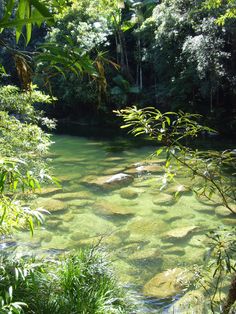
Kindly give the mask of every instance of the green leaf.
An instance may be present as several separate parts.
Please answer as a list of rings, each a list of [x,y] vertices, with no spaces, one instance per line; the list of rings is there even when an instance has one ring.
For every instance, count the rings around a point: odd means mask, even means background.
[[[65,80],[66,78],[65,73],[63,71],[59,66],[55,65],[53,65],[52,68],[54,68],[60,73],[61,73],[64,78]]]
[[[157,157],[158,156],[163,152],[163,148],[158,149],[156,152]]]
[[[169,126],[170,126],[171,122],[170,118],[167,116],[165,116],[166,121]]]
[[[36,18],[32,18],[32,17],[30,18],[25,18],[21,20],[17,19],[10,21],[4,22],[0,22],[0,28],[6,28],[10,27],[9,28],[13,27],[26,25],[28,23],[33,23],[42,22],[42,20],[44,20],[47,21],[47,18],[44,18],[42,19],[42,17]]]
[[[30,230],[31,235],[33,236],[34,232],[34,227],[33,218],[31,217],[29,217],[28,222]]]
[[[44,20],[44,18],[36,8],[33,8],[31,11],[31,17],[35,22],[38,27],[40,27],[42,23]]]
[[[26,44],[28,44],[31,38],[32,29],[32,25],[31,23],[27,23],[26,26]],[[29,18],[30,17],[31,9],[29,5],[27,7],[26,5],[25,14],[26,18]]]
[[[170,164],[170,160],[168,159],[166,162],[165,167],[168,168],[169,168]]]
[[[30,17],[26,15],[26,12],[29,7],[29,2],[26,0],[20,0],[19,3],[15,21],[22,20],[25,18],[29,18]],[[16,26],[16,42],[18,43],[20,37],[22,33],[22,29],[23,25],[20,24]]]
[[[131,21],[132,20],[128,21],[126,21],[121,25],[121,29],[124,33],[125,32],[131,29],[137,24],[136,21]]]
[[[37,0],[30,0],[31,3],[38,11],[43,17],[49,18],[49,22],[51,19],[51,23],[53,20],[53,14],[51,13],[50,12],[47,7]]]

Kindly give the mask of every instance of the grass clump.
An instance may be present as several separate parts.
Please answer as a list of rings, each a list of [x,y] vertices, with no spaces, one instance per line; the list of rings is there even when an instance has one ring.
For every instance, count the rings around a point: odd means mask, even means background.
[[[74,254],[63,255],[57,259],[51,260],[22,259],[16,260],[10,258],[2,257],[0,267],[0,313],[59,314],[123,314],[132,312],[131,307],[124,290],[117,283],[117,281],[110,269],[108,263],[101,252],[93,250],[82,250]]]

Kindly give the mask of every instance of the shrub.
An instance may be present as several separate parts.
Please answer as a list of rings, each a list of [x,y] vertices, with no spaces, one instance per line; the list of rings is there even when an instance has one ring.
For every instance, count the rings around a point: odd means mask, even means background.
[[[128,304],[124,290],[119,287],[106,259],[103,254],[96,249],[90,250],[82,250],[74,254],[63,255],[56,259],[50,260],[24,259],[16,260],[12,258],[2,258],[0,272],[0,294],[2,307],[0,313],[28,313],[34,314],[44,313],[63,314],[76,313],[97,314],[130,313],[132,306]],[[9,308],[16,305],[17,310],[10,312]]]

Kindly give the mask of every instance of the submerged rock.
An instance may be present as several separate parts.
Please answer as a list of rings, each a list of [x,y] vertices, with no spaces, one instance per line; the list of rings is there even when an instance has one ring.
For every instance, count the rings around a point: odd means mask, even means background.
[[[158,298],[166,298],[174,296],[181,292],[186,287],[190,280],[192,276],[189,271],[186,270],[181,268],[173,268],[175,269],[170,269],[158,274],[145,284],[143,291],[144,295],[148,296],[152,296]]]
[[[112,176],[103,176],[91,179],[87,178],[87,179],[88,180],[83,183],[90,186],[93,186],[99,188],[103,190],[114,190],[129,185],[132,181],[133,183],[133,176],[123,173],[119,173]]]
[[[93,214],[89,214],[85,213],[86,214],[81,214],[77,216],[77,220],[76,218],[71,222],[70,223],[70,227],[73,232],[70,237],[73,241],[79,241],[79,240],[93,237],[97,236],[104,237],[108,236],[114,229],[114,225],[110,222],[97,216]]]
[[[69,201],[68,200],[68,205],[70,206],[81,207],[85,207],[90,206],[95,203],[93,202],[95,201],[84,199],[74,199]]]
[[[159,218],[160,217],[156,218],[139,217],[134,219],[127,224],[126,229],[130,232],[130,236],[128,240],[129,241],[148,241],[153,240],[150,238],[154,238],[154,240],[158,240],[158,239],[157,235],[166,230],[167,225]]]
[[[41,195],[39,194],[46,196],[50,196],[60,192],[62,192],[62,188],[58,187],[44,187],[46,188],[38,189],[36,190],[35,193]]]
[[[117,205],[116,203],[106,202],[108,201],[104,201],[102,202],[98,202],[95,207],[96,207],[99,212],[105,215],[132,215],[136,212],[135,211],[134,207],[132,207]]]
[[[113,261],[113,263],[117,277],[119,278],[120,282],[130,284],[131,282],[134,283],[137,279],[135,275],[136,272],[136,268],[132,265],[129,264],[122,259],[117,259]]]
[[[170,248],[165,249],[165,252],[164,253],[168,254],[172,255],[171,254],[179,256],[183,256],[185,253],[185,252],[184,248],[173,246]]]
[[[138,193],[135,191],[131,189],[122,189],[120,192],[120,196],[125,199],[134,199],[138,197]]]
[[[205,301],[204,296],[200,291],[194,290],[196,291],[190,291],[188,292],[182,297],[178,300],[168,309],[167,314],[192,314],[190,313],[196,314],[200,314],[205,313],[205,309],[206,310],[204,305]]]
[[[37,207],[42,208],[48,210],[48,211],[53,213],[57,213],[61,212],[65,210],[67,206],[64,202],[50,198],[39,198],[34,202],[34,206]]]
[[[62,221],[59,221],[55,220],[57,221],[52,220],[48,220],[46,223],[47,228],[52,229],[58,229],[59,226],[62,225]]]
[[[187,194],[191,192],[191,189],[190,188],[185,186],[186,185],[178,184],[177,185],[173,185],[167,186],[167,188],[163,191],[168,194],[175,195],[176,193],[181,195],[183,194]]]
[[[147,173],[152,173],[154,174],[159,173],[163,173],[163,169],[161,165],[160,164],[152,163],[138,163],[130,167],[125,170],[125,173],[133,175],[141,175]]]
[[[176,202],[176,198],[173,196],[172,195],[159,192],[153,199],[153,204],[158,205],[171,205],[175,203]]]
[[[132,262],[137,263],[156,262],[162,262],[162,255],[160,249],[154,248],[144,248],[146,249],[142,249],[138,250],[129,256],[128,259]]]
[[[189,226],[185,227],[182,227],[173,229],[164,234],[164,240],[168,241],[172,241],[184,239],[194,232],[195,231],[199,229],[197,226]]]
[[[93,199],[94,197],[95,196],[91,193],[86,191],[81,191],[77,192],[72,192],[60,193],[53,195],[53,199],[63,200],[74,199]]]
[[[119,173],[123,173],[124,171],[124,167],[111,167],[113,168],[104,169],[103,171],[103,175],[107,175],[111,176],[116,174]]]
[[[196,235],[191,238],[188,244],[194,247],[203,248],[205,248],[207,243],[207,239],[209,239],[205,236],[207,235],[202,234],[204,235]]]
[[[218,206],[215,208],[215,212],[218,216],[225,217],[232,215],[232,213],[227,207],[223,206]]]

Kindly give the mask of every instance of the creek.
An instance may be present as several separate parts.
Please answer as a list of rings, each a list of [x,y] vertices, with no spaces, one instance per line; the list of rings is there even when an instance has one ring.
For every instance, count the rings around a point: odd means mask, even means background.
[[[65,135],[55,135],[50,157],[54,175],[61,180],[62,187],[51,186],[44,188],[35,201],[38,205],[46,208],[52,212],[46,219],[46,223],[35,231],[34,237],[30,240],[28,232],[17,234],[17,240],[20,244],[16,250],[16,255],[26,251],[31,251],[35,254],[55,253],[98,244],[107,251],[120,282],[126,285],[139,296],[143,306],[139,313],[165,313],[166,309],[180,296],[181,292],[169,294],[163,290],[163,295],[156,298],[146,284],[157,274],[178,267],[190,267],[194,264],[201,264],[206,250],[205,244],[207,240],[205,234],[210,230],[214,230],[223,222],[227,224],[234,224],[234,218],[215,209],[220,205],[206,200],[197,198],[188,188],[193,178],[187,177],[183,173],[171,184],[161,192],[164,156],[153,159],[148,158],[156,147],[150,146],[137,145],[131,141],[121,138],[115,140],[99,139]],[[111,177],[119,173],[125,173],[132,176],[132,180],[113,188],[103,188],[99,182],[105,177]],[[178,190],[181,194],[177,199],[173,196]]]

